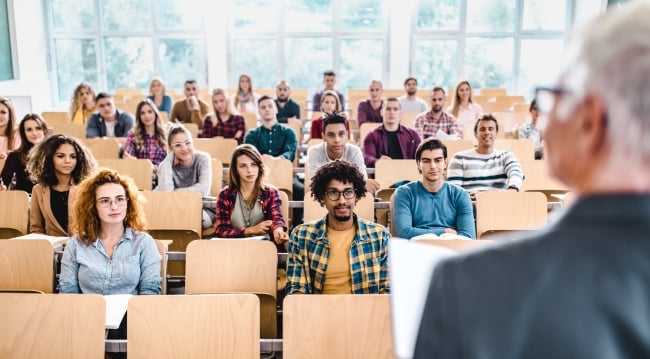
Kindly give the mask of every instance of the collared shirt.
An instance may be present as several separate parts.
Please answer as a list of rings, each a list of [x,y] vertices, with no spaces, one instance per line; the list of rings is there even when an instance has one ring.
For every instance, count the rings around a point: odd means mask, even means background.
[[[261,125],[254,129],[252,129],[245,135],[244,143],[250,144],[256,147],[261,154],[267,154],[276,157],[282,157],[293,161],[295,156],[297,145],[297,137],[295,132],[290,128],[276,123],[269,129]]]
[[[291,294],[297,292],[308,294],[322,294],[323,285],[327,271],[330,246],[327,236],[327,216],[320,220],[297,226],[292,233],[288,246],[286,294]],[[352,294],[362,294],[388,293],[390,289],[388,275],[388,241],[390,234],[383,226],[360,218],[354,213],[354,219],[357,230],[350,249],[350,269],[352,281]]]
[[[541,144],[541,139],[542,135],[540,130],[532,122],[528,122],[519,126],[518,131],[518,135],[520,139],[531,139],[533,143],[534,149],[538,150],[542,147]]]
[[[75,236],[69,239],[66,245],[62,260],[59,287],[60,293],[78,293],[107,295],[116,294],[160,294],[161,288],[161,279],[160,274],[161,258],[153,238],[145,232],[134,232],[127,226],[123,237],[115,246],[112,258],[108,256],[99,238],[89,245],[85,245]]]
[[[388,134],[383,125],[374,129],[367,134],[364,140],[363,147],[364,160],[367,167],[374,167],[377,160],[384,155],[389,155],[388,140]],[[406,126],[400,125],[397,131],[397,136],[399,140],[399,148],[403,159],[414,159],[416,150],[421,141],[419,134],[414,130]]]
[[[456,120],[452,115],[442,112],[439,119],[434,118],[432,111],[420,114],[416,117],[414,126],[416,130],[424,140],[430,137],[436,137],[439,131],[440,131],[448,135],[455,135],[462,138],[462,130],[460,129]]]
[[[238,144],[242,144],[243,139],[246,132],[245,121],[242,116],[230,114],[228,121],[223,121],[218,115],[210,115],[205,118],[201,134],[199,137],[204,138],[211,138],[217,136],[221,136],[225,138],[233,138],[238,131],[242,131],[242,136],[236,139]],[[216,121],[212,122],[214,117],[216,117]]]
[[[139,149],[135,141],[135,136],[132,129],[127,137],[124,147],[126,153],[139,159],[148,159],[156,166],[163,161],[167,154],[165,146],[158,143],[156,137],[145,133],[144,136],[144,143]]]
[[[232,227],[231,217],[234,210],[237,197],[238,190],[228,186],[220,191],[217,202],[216,237],[229,238],[244,237],[244,228]],[[278,227],[286,227],[285,221],[282,216],[281,209],[282,202],[277,188],[268,185],[260,192],[258,200],[261,204],[262,210],[264,214],[264,220],[272,220],[272,223],[269,234],[273,234]],[[258,223],[251,223],[252,226]]]

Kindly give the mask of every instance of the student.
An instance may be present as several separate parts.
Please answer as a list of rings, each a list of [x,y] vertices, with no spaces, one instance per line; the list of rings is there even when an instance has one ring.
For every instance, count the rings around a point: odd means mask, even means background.
[[[187,79],[184,84],[184,93],[186,97],[185,99],[175,102],[172,109],[169,119],[172,122],[189,123],[193,123],[200,127],[202,126],[202,120],[209,112],[209,106],[202,100],[197,97],[199,92],[198,84],[196,80],[192,79]]]
[[[160,272],[161,258],[153,238],[145,232],[146,226],[143,210],[138,198],[138,190],[133,180],[112,170],[102,169],[96,174],[86,179],[80,184],[74,212],[74,236],[70,238],[66,245],[62,260],[59,287],[60,293],[76,293],[109,295],[114,294],[161,294],[161,281]]]
[[[328,213],[323,219],[299,225],[292,232],[288,246],[286,294],[368,294],[389,292],[388,267],[388,241],[390,234],[383,226],[360,218],[354,213],[355,205],[366,193],[364,178],[357,167],[345,161],[332,161],[320,167],[316,172],[310,185],[312,198],[326,208]]]
[[[377,80],[372,80],[369,86],[369,98],[366,100],[359,103],[357,111],[357,118],[359,126],[366,122],[373,123],[380,123],[383,121],[382,116],[382,110],[384,106],[384,100],[382,99],[383,93],[383,84]]]
[[[97,95],[96,102],[99,112],[92,114],[88,120],[86,131],[86,138],[107,137],[126,137],[129,131],[132,129],[134,121],[133,115],[125,111],[117,109],[112,95],[102,92]]]
[[[0,159],[5,159],[10,151],[14,150],[20,147],[21,141],[18,131],[15,131],[16,121],[16,113],[11,100],[7,98],[0,98]]]
[[[69,236],[73,205],[76,194],[76,186],[85,178],[92,174],[96,167],[96,161],[90,152],[76,139],[62,135],[55,135],[46,139],[33,149],[27,167],[36,185],[33,187],[30,212],[30,233],[41,233],[53,236]]]
[[[246,131],[245,119],[239,113],[231,102],[228,93],[224,90],[219,88],[212,91],[212,101],[214,113],[207,116],[204,119],[201,133],[198,137],[205,138],[212,138],[218,136],[226,138],[234,138],[241,145]]]
[[[463,80],[458,83],[455,90],[455,95],[453,103],[448,112],[457,119],[456,120],[462,131],[465,139],[470,139],[471,134],[470,130],[483,113],[482,107],[472,101],[472,89],[469,81]]]
[[[542,159],[544,150],[543,149],[543,145],[542,132],[539,127],[538,122],[539,118],[539,114],[536,100],[533,99],[529,107],[529,111],[531,115],[531,121],[521,125],[518,129],[518,138],[523,139],[529,139],[533,142],[533,146],[535,150],[535,159]]]
[[[339,91],[335,89],[336,83],[336,73],[332,70],[327,70],[323,72],[323,82],[324,88],[318,91],[313,95],[312,104],[312,109],[317,112],[322,106],[322,95],[327,91],[334,91],[337,95],[340,101],[341,105],[340,111],[343,111],[345,108],[345,99],[343,94]]]
[[[257,113],[258,103],[260,96],[254,92],[253,87],[252,80],[250,76],[246,74],[241,74],[239,78],[237,94],[234,98],[234,107],[241,113]]]
[[[277,188],[263,182],[265,174],[267,170],[262,161],[262,156],[254,146],[247,144],[237,146],[232,155],[228,186],[222,189],[218,197],[217,203],[216,236],[228,238],[262,235],[268,235],[278,246],[285,247],[288,240],[287,227],[281,212],[281,198]]]
[[[84,83],[82,82],[76,87],[71,100],[69,111],[69,116],[72,123],[82,125],[86,123],[92,114],[96,112],[97,110],[95,99],[96,95],[94,90],[90,84]]]
[[[155,104],[150,99],[146,99],[139,102],[136,111],[135,126],[128,133],[124,147],[123,158],[149,159],[156,168],[163,161],[167,154],[166,135],[165,125]]]
[[[349,135],[350,132],[349,122],[346,113],[342,111],[342,105],[336,92],[329,90],[327,90],[322,93],[320,110],[322,115],[313,119],[312,119],[310,127],[310,138],[319,139],[323,139],[323,119],[329,114],[335,113],[346,118],[345,125]]]
[[[212,182],[212,176],[211,159],[210,155],[204,152],[194,150],[191,135],[187,129],[180,125],[175,125],[170,128],[168,136],[168,144],[170,151],[167,156],[160,164],[158,170],[158,186],[154,189],[157,191],[187,191],[198,192],[204,197],[209,196]],[[211,227],[214,225],[216,214],[212,210],[205,208],[202,212],[202,225],[203,229]]]
[[[15,176],[15,186],[11,189],[18,190],[22,190],[31,194],[34,183],[29,177],[29,173],[26,168],[29,153],[31,149],[45,138],[48,130],[45,122],[41,116],[37,114],[27,114],[23,119],[19,125],[19,132],[21,139],[21,144],[19,148],[9,153],[1,173],[0,191],[10,187]]]
[[[439,236],[446,234],[463,236],[472,239],[476,238],[473,209],[469,194],[460,187],[446,182],[444,178],[448,162],[447,155],[447,148],[440,140],[429,138],[421,143],[416,152],[415,157],[419,172],[422,174],[422,179],[398,187],[394,195],[394,223],[397,236],[408,239],[425,234],[432,234]]]
[[[147,98],[152,101],[160,112],[165,112],[169,115],[171,113],[173,101],[172,97],[166,93],[166,89],[162,79],[158,77],[154,77],[150,83],[149,88],[149,92],[150,94]]]

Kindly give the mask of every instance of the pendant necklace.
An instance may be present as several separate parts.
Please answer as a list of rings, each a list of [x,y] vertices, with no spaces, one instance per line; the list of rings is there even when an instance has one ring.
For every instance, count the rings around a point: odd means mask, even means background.
[[[238,194],[240,202],[240,209],[242,217],[242,218],[245,222],[245,227],[250,227],[251,221],[250,221],[252,213],[252,210],[245,201],[240,191]],[[247,219],[244,213],[244,207],[246,207],[248,214]]]

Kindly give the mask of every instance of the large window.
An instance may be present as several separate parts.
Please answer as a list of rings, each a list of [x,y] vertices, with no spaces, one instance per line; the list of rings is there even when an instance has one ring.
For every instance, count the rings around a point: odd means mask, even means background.
[[[235,0],[230,31],[230,66],[229,82],[235,88],[239,74],[246,73],[252,76],[255,87],[272,88],[279,79],[285,79],[295,88],[306,88],[313,91],[322,87],[322,72],[331,69],[337,71],[337,86],[344,91],[348,88],[366,88],[372,79],[384,79],[383,69],[386,62],[386,46],[388,35],[385,1],[379,0],[348,1],[342,0],[287,0],[281,1],[259,0]]]
[[[424,87],[439,86],[453,88],[460,79],[468,79],[475,88],[490,87],[503,87],[514,93],[530,97],[535,84],[548,82],[558,68],[564,44],[565,33],[570,26],[570,18],[568,9],[572,9],[572,1],[568,0],[417,0],[413,31],[413,37],[411,57],[413,73]]]
[[[97,91],[113,91],[118,88],[147,88],[152,76],[161,76],[169,88],[182,88],[184,80],[193,77],[203,84],[207,84],[205,37],[201,12],[201,1],[195,0],[51,0],[47,2],[50,22],[51,44],[57,86],[55,98],[61,101],[68,101],[78,83],[87,82],[94,86]]]
[[[322,72],[329,69],[336,71],[339,90],[367,87],[372,79],[382,80],[387,88],[402,88],[403,76],[416,76],[422,88],[435,86],[454,87],[460,79],[469,79],[474,87],[505,87],[510,92],[531,97],[533,85],[549,82],[557,69],[568,30],[571,26],[575,0],[323,0],[46,0],[50,37],[50,48],[56,99],[67,102],[77,84],[82,81],[89,82],[99,90],[110,91],[123,87],[137,87],[145,89],[153,76],[161,76],[169,88],[182,89],[184,80],[196,78],[200,86],[236,88],[239,74],[250,74],[255,88],[273,88],[278,80],[285,79],[295,88],[307,88],[310,92],[322,88]]]

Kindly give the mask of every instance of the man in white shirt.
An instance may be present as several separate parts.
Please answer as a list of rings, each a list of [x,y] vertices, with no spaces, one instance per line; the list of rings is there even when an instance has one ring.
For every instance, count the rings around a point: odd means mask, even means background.
[[[402,112],[409,112],[420,113],[428,111],[428,106],[426,102],[416,96],[417,90],[417,79],[413,77],[408,77],[404,82],[404,87],[406,94],[399,97]]]

